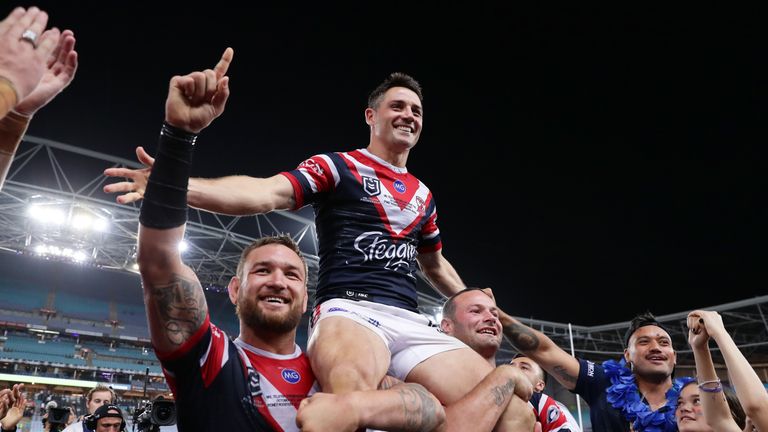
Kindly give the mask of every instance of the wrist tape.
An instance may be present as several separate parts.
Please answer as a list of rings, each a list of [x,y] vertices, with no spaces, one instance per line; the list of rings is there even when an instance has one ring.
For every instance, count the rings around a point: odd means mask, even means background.
[[[194,146],[197,135],[187,132],[164,123],[159,137],[157,154],[149,178],[140,212],[140,223],[147,227],[161,229],[169,229],[183,225],[187,219],[187,192]]]

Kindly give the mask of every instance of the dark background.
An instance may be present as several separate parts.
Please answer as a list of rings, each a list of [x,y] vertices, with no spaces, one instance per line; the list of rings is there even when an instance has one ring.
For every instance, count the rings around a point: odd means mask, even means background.
[[[111,2],[37,2],[52,15],[50,24],[75,30],[81,65],[73,85],[34,118],[29,134],[132,159],[135,145],[145,145],[153,153],[170,76],[214,66],[226,45],[236,49],[230,73],[232,94],[225,112],[199,139],[193,175],[216,176],[238,173],[264,177],[293,167],[312,154],[366,147],[369,133],[363,117],[367,93],[394,70],[413,74],[424,86],[425,123],[422,136],[407,165],[435,193],[445,254],[469,285],[492,286],[502,307],[514,315],[586,325],[629,320],[636,312],[673,313],[767,294],[765,163],[766,64],[764,11],[753,8],[608,8],[506,8],[470,3],[373,2],[342,7],[327,3],[268,6],[258,2],[239,9],[226,2],[134,4]],[[3,4],[0,10],[4,16],[15,4]]]

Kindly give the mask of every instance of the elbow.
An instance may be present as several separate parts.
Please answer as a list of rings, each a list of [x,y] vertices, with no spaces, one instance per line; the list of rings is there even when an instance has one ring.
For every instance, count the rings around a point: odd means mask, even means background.
[[[156,281],[164,276],[167,280],[167,276],[176,263],[180,261],[177,250],[167,247],[162,247],[158,246],[148,247],[140,242],[137,254],[137,262],[142,279],[149,281]]]
[[[743,410],[747,416],[753,419],[755,418],[759,418],[761,414],[765,411],[768,406],[768,392],[763,392],[757,397],[751,398],[745,401],[741,401]]]

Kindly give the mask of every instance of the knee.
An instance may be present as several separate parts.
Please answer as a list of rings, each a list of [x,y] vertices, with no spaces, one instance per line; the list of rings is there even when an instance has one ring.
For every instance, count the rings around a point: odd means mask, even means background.
[[[336,364],[331,366],[323,379],[318,376],[323,391],[337,394],[365,390],[376,390],[378,381],[370,371],[364,371],[354,365],[348,364]]]

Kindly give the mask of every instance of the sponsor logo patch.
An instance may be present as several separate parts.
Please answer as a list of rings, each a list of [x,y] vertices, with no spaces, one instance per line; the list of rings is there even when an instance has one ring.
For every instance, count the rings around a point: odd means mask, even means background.
[[[396,180],[393,185],[396,191],[400,193],[405,193],[406,191],[406,185],[401,181],[400,180]]]
[[[284,380],[285,381],[291,384],[295,384],[301,381],[301,376],[298,371],[291,369],[286,368],[281,371],[281,375]]]

